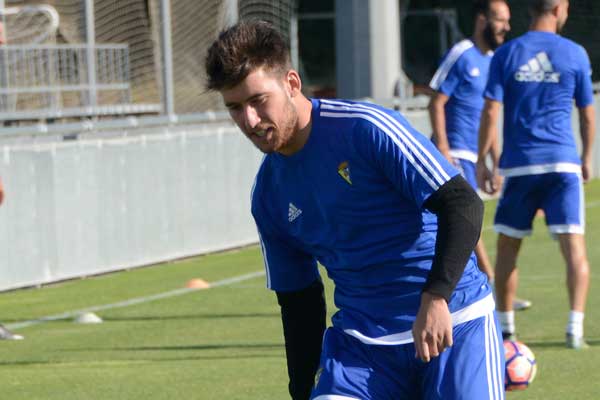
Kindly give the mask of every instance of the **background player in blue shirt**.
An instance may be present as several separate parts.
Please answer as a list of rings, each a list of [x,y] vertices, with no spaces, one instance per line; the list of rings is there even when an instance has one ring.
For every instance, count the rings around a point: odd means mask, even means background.
[[[475,192],[424,136],[415,131],[399,113],[375,105],[348,101],[308,99],[301,93],[301,78],[291,67],[288,47],[280,34],[265,22],[242,22],[223,32],[209,49],[206,64],[208,88],[219,91],[234,121],[255,146],[265,153],[252,193],[252,212],[258,228],[269,288],[275,290],[281,308],[291,392],[293,399],[496,399],[503,399],[503,351],[494,313],[494,301],[485,275],[479,270],[472,252],[480,234],[483,205]],[[325,302],[317,262],[322,264],[335,284],[335,303],[339,310],[333,317],[333,326],[325,331]]]
[[[538,208],[544,210],[549,231],[557,237],[567,265],[567,284],[571,309],[566,330],[567,347],[582,348],[587,346],[583,338],[583,320],[589,282],[589,269],[584,238],[584,200],[582,183],[588,179],[591,169],[591,153],[595,127],[590,61],[583,47],[558,35],[567,20],[569,4],[567,0],[530,0],[530,11],[533,18],[529,32],[507,43],[496,51],[491,63],[480,133],[480,150],[477,168],[479,185],[489,192],[496,192],[500,186],[499,175],[504,175],[506,179],[495,217],[495,229],[499,233],[496,269],[496,288],[499,316],[505,336],[514,336],[515,330],[512,303],[517,287],[517,272],[515,265],[522,239],[531,233],[532,221]],[[496,139],[499,110],[504,103],[504,123],[503,150],[498,164],[495,158],[491,172],[485,165],[485,159]],[[573,99],[579,110],[582,145],[581,159],[577,150],[571,126]]]
[[[474,3],[474,30],[472,38],[463,40],[454,45],[444,57],[438,69],[430,82],[430,86],[435,92],[429,104],[429,111],[433,132],[432,139],[440,151],[461,173],[474,189],[477,189],[475,166],[477,159],[478,133],[481,113],[484,102],[483,93],[488,79],[489,65],[494,50],[504,42],[506,34],[510,31],[510,10],[505,0],[479,0]],[[483,238],[479,239],[475,251],[479,267],[488,277],[492,283],[494,279],[494,271],[485,249]],[[514,299],[514,308],[518,310],[529,308],[532,304],[528,300]]]

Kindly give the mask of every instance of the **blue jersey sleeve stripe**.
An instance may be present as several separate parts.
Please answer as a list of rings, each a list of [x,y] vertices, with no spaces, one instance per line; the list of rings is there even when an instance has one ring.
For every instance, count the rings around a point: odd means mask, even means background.
[[[258,232],[260,246],[263,257],[263,261],[265,269],[266,275],[267,284],[267,288],[272,289],[271,282],[271,278],[269,265],[267,253],[262,237],[260,233],[260,230],[257,230]]]
[[[250,198],[251,202],[253,200],[256,187],[259,174],[261,170],[261,168],[264,163],[266,158],[266,153],[262,158],[259,166],[258,171],[254,179],[250,194]]]
[[[378,120],[371,115],[366,113],[356,112],[343,113],[337,112],[327,112],[323,111],[319,114],[324,117],[343,118],[359,118],[367,120],[375,125],[389,136],[394,142],[409,161],[424,179],[433,189],[437,191],[441,184],[439,184],[435,181],[424,171],[422,167],[415,159],[412,153],[408,150],[403,142],[395,135],[390,131],[388,127],[384,125]]]
[[[260,233],[260,228],[259,230],[257,226],[257,231],[262,254],[263,256],[263,261],[266,273],[267,281],[267,288],[271,289],[271,280],[268,262],[266,249]],[[252,204],[254,200],[255,191],[258,179],[259,173],[260,175],[261,168],[264,163],[266,159],[266,155],[264,155],[261,161],[258,171],[257,175],[255,177],[251,190],[250,199]]]
[[[402,124],[388,114],[374,107],[370,107],[366,105],[353,103],[347,103],[336,101],[325,101],[324,99],[322,108],[326,109],[347,111],[345,110],[364,112],[375,115],[384,120],[385,124],[391,128],[391,132],[405,142],[408,146],[419,159],[423,165],[438,182],[439,187],[451,178],[450,177],[431,153],[411,134],[410,134]],[[428,159],[424,160],[423,154]]]
[[[429,85],[433,90],[438,90],[442,84],[445,80],[449,72],[456,62],[464,52],[473,46],[473,42],[469,39],[465,39],[454,45],[450,51],[445,59],[439,67],[433,77]]]

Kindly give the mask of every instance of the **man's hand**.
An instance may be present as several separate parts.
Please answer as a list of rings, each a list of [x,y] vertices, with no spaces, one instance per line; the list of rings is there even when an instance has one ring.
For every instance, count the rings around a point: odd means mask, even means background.
[[[591,176],[592,167],[591,165],[591,161],[587,160],[583,160],[582,163],[582,178],[584,183],[588,182]]]
[[[3,188],[2,181],[0,178],[0,204],[2,204],[4,197],[4,190]]]
[[[486,193],[492,195],[498,192],[502,185],[502,177],[496,172],[492,172],[487,166],[484,161],[478,160],[476,166],[476,174],[478,187]]]
[[[448,347],[452,346],[453,342],[452,335],[452,321],[448,306],[444,298],[424,292],[421,297],[421,304],[415,321],[413,325],[413,336],[416,349],[416,356],[425,362],[429,362],[432,357],[436,357]]]

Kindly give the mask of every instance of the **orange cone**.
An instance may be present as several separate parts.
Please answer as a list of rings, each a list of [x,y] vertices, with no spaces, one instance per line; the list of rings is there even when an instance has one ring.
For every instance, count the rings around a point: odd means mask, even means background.
[[[186,284],[186,288],[195,289],[206,289],[210,287],[209,283],[202,279],[196,278],[189,280]]]

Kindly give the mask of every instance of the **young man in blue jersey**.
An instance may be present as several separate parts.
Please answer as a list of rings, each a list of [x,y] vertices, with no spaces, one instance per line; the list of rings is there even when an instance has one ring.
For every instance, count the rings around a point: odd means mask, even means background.
[[[371,104],[348,101],[308,99],[301,93],[301,78],[291,66],[288,47],[280,34],[265,22],[242,22],[221,33],[209,50],[206,60],[207,88],[220,92],[233,120],[258,149],[265,153],[252,192],[252,212],[257,225],[267,273],[267,286],[276,292],[282,315],[291,397],[296,400],[441,399],[503,399],[503,351],[494,313],[494,303],[486,276],[478,269],[473,250],[480,234],[483,205],[475,192],[443,156],[397,112]],[[339,310],[332,319],[333,326],[325,330],[326,307],[317,262],[321,263],[335,284],[335,303]]]
[[[504,42],[506,34],[510,31],[510,10],[505,0],[477,0],[474,4],[474,31],[471,39],[465,39],[455,44],[445,56],[429,85],[435,92],[429,104],[429,111],[433,133],[432,138],[438,149],[461,173],[472,186],[477,189],[475,166],[477,159],[478,131],[481,113],[484,101],[483,94],[488,77],[489,65],[494,50]],[[475,249],[478,265],[492,283],[494,279],[494,272],[481,237]],[[521,310],[529,308],[532,304],[528,300],[514,299],[514,309]]]
[[[566,331],[567,347],[578,349],[587,347],[583,337],[583,319],[589,283],[589,269],[584,238],[584,207],[583,184],[589,177],[591,169],[591,155],[595,126],[590,60],[583,47],[558,35],[567,20],[569,2],[565,0],[530,0],[530,11],[533,18],[529,32],[509,42],[497,50],[491,62],[489,79],[485,93],[486,100],[481,122],[477,170],[479,186],[491,193],[499,190],[502,174],[506,179],[496,213],[494,226],[498,234],[496,272],[496,287],[499,315],[505,337],[515,336],[515,328],[512,301],[516,292],[518,280],[516,262],[522,239],[531,234],[532,222],[538,208],[544,211],[550,232],[558,239],[567,267],[567,282],[570,310]],[[504,132],[503,149],[499,162],[494,156],[492,171],[487,168],[485,160],[496,138],[498,117],[502,103],[504,107]],[[571,117],[573,98],[579,111],[582,152],[578,154],[571,126]]]
[[[505,0],[479,0],[474,3],[474,31],[472,37],[458,42],[445,55],[429,85],[435,92],[430,101],[429,110],[433,132],[432,139],[442,154],[461,171],[466,180],[476,188],[475,164],[477,157],[478,133],[480,116],[484,101],[483,94],[487,81],[490,61],[494,50],[504,42],[506,34],[510,31],[510,10]],[[493,277],[492,266],[480,265],[489,277]],[[487,256],[483,250],[484,257],[487,261]]]

